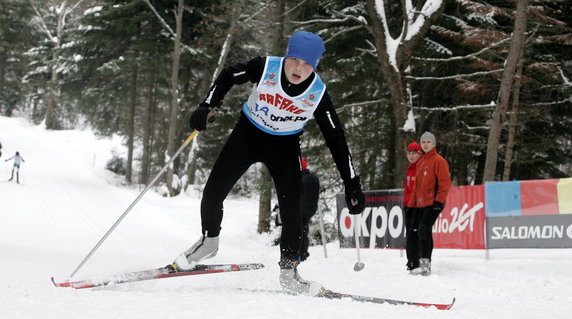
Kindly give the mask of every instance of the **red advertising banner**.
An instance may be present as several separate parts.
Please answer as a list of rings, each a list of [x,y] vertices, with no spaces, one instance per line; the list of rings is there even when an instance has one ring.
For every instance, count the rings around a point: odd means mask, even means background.
[[[522,181],[520,182],[521,202],[521,213],[523,216],[532,215],[555,215],[559,214],[559,200],[557,186],[560,179],[550,179],[548,180],[534,180]]]
[[[452,187],[448,195],[446,205],[433,227],[434,248],[471,249],[486,249],[485,232],[485,194],[483,185],[476,186],[460,186]]]

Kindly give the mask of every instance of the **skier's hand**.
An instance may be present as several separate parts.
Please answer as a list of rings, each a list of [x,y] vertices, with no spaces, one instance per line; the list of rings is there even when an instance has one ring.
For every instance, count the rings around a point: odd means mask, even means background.
[[[441,212],[444,208],[444,204],[440,202],[436,201],[434,201],[433,206],[433,210],[436,214],[440,214]]]
[[[348,181],[344,182],[345,188],[345,198],[347,206],[349,209],[349,213],[354,215],[362,213],[365,207],[365,196],[361,188],[360,180],[358,176],[357,176],[352,179]]]
[[[207,121],[211,106],[208,104],[203,102],[199,104],[198,108],[191,114],[190,121],[190,128],[193,130],[201,131],[206,130]]]

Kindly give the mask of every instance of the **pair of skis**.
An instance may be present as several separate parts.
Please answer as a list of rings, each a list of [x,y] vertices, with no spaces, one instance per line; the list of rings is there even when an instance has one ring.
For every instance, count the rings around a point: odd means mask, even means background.
[[[176,270],[171,264],[164,267],[148,270],[117,274],[110,277],[88,280],[74,281],[56,282],[52,276],[52,283],[57,287],[68,287],[77,289],[92,288],[125,283],[157,279],[185,276],[210,274],[226,272],[253,270],[264,268],[264,265],[260,263],[251,263],[247,264],[223,264],[197,265],[192,270],[186,271]]]
[[[80,289],[102,287],[118,284],[148,280],[183,276],[212,274],[217,273],[254,270],[264,268],[264,265],[260,263],[249,263],[245,264],[221,264],[199,265],[195,266],[192,270],[186,271],[177,270],[171,265],[155,269],[119,274],[104,278],[87,280],[56,282],[52,276],[52,283],[57,287],[67,287],[76,289]],[[322,289],[322,291],[314,297],[332,299],[345,299],[363,302],[383,304],[402,305],[409,305],[425,307],[434,307],[441,310],[448,310],[454,305],[455,299],[450,303],[446,304],[415,302],[375,297],[371,297],[341,293],[326,289]],[[241,291],[282,294],[286,292],[281,290],[241,289]]]

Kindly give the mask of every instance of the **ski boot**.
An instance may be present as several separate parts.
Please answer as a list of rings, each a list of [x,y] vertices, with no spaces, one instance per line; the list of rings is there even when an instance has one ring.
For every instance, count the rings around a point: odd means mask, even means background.
[[[304,280],[298,273],[297,270],[298,261],[281,261],[279,264],[281,269],[280,270],[280,275],[279,279],[282,287],[285,292],[296,295],[303,294],[312,296],[316,296],[320,294],[324,289],[322,285],[316,282]]]
[[[182,270],[184,271],[193,269],[198,262],[202,260],[214,257],[218,251],[219,241],[219,237],[210,237],[202,236],[195,244],[185,251],[178,256],[175,260],[172,265],[174,269],[179,271]]]
[[[420,261],[420,266],[412,270],[411,270],[410,274],[415,275],[429,276],[431,273],[431,263],[430,259],[426,258],[421,258]]]

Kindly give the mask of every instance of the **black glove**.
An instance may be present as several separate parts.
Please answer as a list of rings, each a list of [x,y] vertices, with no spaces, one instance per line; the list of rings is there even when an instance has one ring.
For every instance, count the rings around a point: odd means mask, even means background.
[[[433,211],[437,214],[441,213],[444,207],[444,204],[440,202],[436,201],[434,201],[433,206]]]
[[[359,177],[356,177],[348,181],[344,182],[345,188],[345,198],[347,206],[349,209],[349,213],[354,215],[362,213],[365,207],[365,197],[362,191]]]
[[[198,108],[191,114],[190,121],[190,128],[193,130],[201,131],[206,130],[207,118],[210,111],[210,107],[212,107],[208,104],[203,102],[199,104]]]

